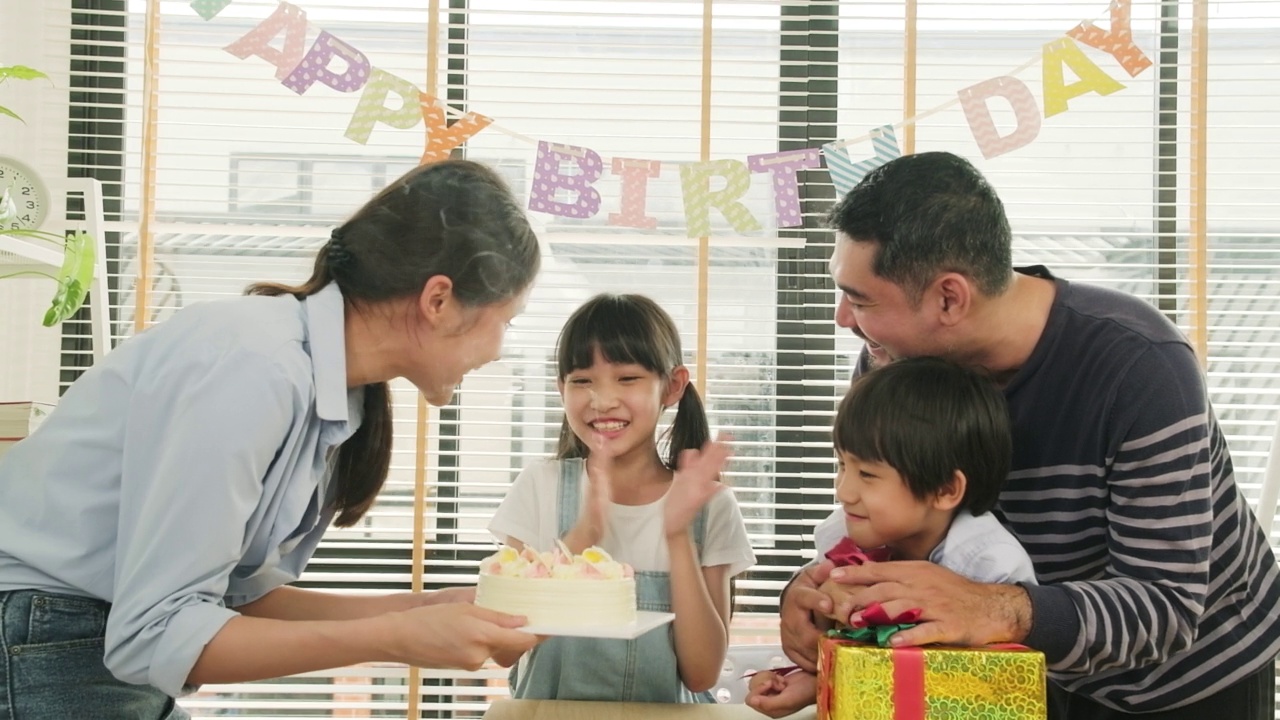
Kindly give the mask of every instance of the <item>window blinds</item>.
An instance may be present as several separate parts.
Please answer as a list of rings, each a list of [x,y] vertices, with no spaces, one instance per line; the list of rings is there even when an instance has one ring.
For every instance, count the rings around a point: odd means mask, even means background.
[[[528,310],[514,322],[503,359],[467,377],[452,406],[428,410],[408,385],[395,385],[396,446],[384,497],[359,526],[329,532],[302,584],[353,593],[470,583],[478,561],[495,547],[484,526],[520,467],[552,452],[560,418],[551,354],[559,326],[578,303],[601,291],[646,292],[675,316],[714,427],[733,432],[738,452],[728,472],[761,562],[737,583],[734,642],[775,641],[776,594],[806,555],[811,529],[832,507],[829,421],[860,346],[832,323],[834,292],[826,271],[833,240],[822,219],[833,198],[877,157],[946,149],[973,159],[1002,194],[1014,226],[1016,261],[1136,293],[1160,307],[1198,342],[1245,493],[1256,498],[1272,429],[1280,414],[1280,245],[1277,241],[1280,150],[1272,131],[1275,38],[1280,7],[1270,2],[1136,1],[1124,4],[1140,59],[1121,60],[1089,44],[1086,20],[1105,36],[1125,22],[1104,3],[746,1],[742,2],[539,0],[210,1],[76,0],[70,18],[49,12],[51,28],[66,34],[71,78],[67,173],[103,179],[110,201],[113,329],[121,339],[193,302],[237,294],[252,280],[299,280],[331,228],[386,182],[421,161],[429,132],[466,136],[455,152],[495,165],[530,204],[546,260]],[[206,688],[182,702],[197,716],[288,717],[476,717],[505,687],[503,671],[461,672],[363,666],[265,682]],[[293,75],[291,66],[322,37],[339,50],[319,81]],[[688,210],[701,178],[712,193],[746,179],[730,212]],[[435,119],[392,112],[409,87],[439,100]],[[77,339],[88,327],[68,322],[63,363],[68,382],[86,362]],[[539,188],[539,155],[560,171],[549,192]],[[596,211],[572,218],[567,209],[585,196]],[[284,42],[290,27],[306,29],[297,50]]]

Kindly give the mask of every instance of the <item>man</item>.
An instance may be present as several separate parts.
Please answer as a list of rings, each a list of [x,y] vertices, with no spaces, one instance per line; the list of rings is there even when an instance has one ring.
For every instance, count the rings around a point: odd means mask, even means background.
[[[1072,720],[1128,718],[1274,720],[1275,657],[1280,648],[1280,571],[1264,534],[1235,484],[1229,452],[1208,402],[1204,379],[1193,350],[1176,328],[1150,305],[1120,292],[1066,282],[1042,267],[1012,269],[1010,227],[995,191],[971,164],[949,153],[928,153],[898,158],[872,172],[831,211],[837,242],[830,268],[840,293],[835,322],[866,341],[858,373],[900,357],[935,355],[986,368],[1005,390],[1014,430],[1013,467],[995,512],[1030,552],[1041,586],[976,584],[928,562],[890,562],[833,570],[828,562],[807,567],[784,592],[781,611],[784,648],[801,667],[813,668],[817,642],[812,613],[843,616],[879,601],[890,616],[913,607],[924,610],[921,625],[895,635],[895,644],[1020,642],[1045,653],[1049,666],[1051,717]],[[840,609],[815,588],[827,578],[864,588]],[[825,523],[844,522],[838,512]]]

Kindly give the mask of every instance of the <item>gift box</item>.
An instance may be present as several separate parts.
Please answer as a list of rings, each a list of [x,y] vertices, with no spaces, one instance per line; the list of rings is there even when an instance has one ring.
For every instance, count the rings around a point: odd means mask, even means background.
[[[831,636],[822,638],[819,657],[818,717],[823,720],[1043,720],[1047,717],[1045,660],[1042,653],[1017,645],[968,648],[938,646],[892,648]]]

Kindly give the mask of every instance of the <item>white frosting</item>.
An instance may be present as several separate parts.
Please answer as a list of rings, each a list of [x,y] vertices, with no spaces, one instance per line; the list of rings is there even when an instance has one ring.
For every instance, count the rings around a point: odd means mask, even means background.
[[[508,613],[526,616],[530,625],[577,626],[625,625],[636,621],[636,592],[632,568],[614,560],[602,549],[595,547],[585,549],[581,555],[570,555],[558,549],[550,552],[538,553],[526,546],[521,552],[505,545],[500,551],[481,562],[476,598],[476,605]]]
[[[598,579],[576,579],[511,577],[483,574],[479,577],[475,605],[515,615],[526,616],[530,625],[579,626],[624,625],[636,621],[636,594],[634,578]]]

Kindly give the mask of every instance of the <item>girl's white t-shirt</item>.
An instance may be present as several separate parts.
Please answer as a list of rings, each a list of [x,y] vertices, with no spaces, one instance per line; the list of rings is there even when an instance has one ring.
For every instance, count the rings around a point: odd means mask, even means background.
[[[513,538],[540,551],[550,550],[559,536],[557,503],[560,461],[544,460],[531,464],[520,473],[488,525],[488,529],[500,543]],[[599,545],[615,559],[629,564],[638,571],[669,571],[669,556],[663,529],[663,512],[664,496],[661,500],[640,506],[611,504],[606,532]],[[750,545],[741,513],[732,491],[727,487],[708,502],[706,527],[700,565],[705,567],[728,565],[730,578],[755,564],[755,557]],[[579,504],[584,501],[587,489],[585,476],[580,484]]]

